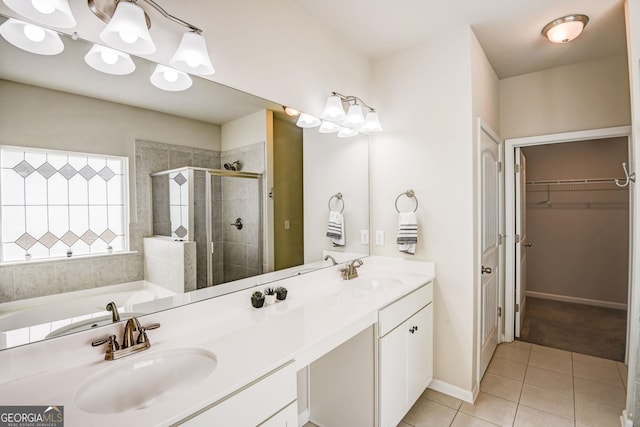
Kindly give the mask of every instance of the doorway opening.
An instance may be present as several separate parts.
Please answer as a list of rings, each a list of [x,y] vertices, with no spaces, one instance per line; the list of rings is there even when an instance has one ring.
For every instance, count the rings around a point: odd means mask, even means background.
[[[506,192],[508,210],[507,215],[507,238],[507,283],[505,287],[505,341],[517,339],[573,352],[624,362],[627,356],[629,315],[627,305],[630,300],[629,277],[630,196],[628,187],[620,187],[614,182],[625,183],[622,162],[628,162],[629,144],[629,130],[625,127],[521,139],[507,141],[506,162],[507,175]]]

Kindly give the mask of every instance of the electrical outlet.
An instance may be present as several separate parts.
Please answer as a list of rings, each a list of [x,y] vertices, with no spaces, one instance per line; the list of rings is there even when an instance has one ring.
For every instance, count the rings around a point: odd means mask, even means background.
[[[361,231],[361,244],[369,244],[369,230],[364,229],[362,230]]]
[[[285,230],[289,230],[290,228],[290,222],[289,220],[285,220],[284,223],[284,228]]]
[[[381,246],[383,246],[385,243],[385,232],[382,230],[376,230],[376,245]]]

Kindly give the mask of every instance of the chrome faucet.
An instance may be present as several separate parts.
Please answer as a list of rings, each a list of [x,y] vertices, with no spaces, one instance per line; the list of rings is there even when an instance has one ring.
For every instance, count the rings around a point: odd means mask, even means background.
[[[150,348],[150,343],[147,336],[146,331],[161,327],[159,323],[154,323],[142,327],[136,317],[130,317],[124,327],[123,332],[122,344],[118,345],[116,335],[113,335],[95,340],[90,344],[95,347],[104,344],[108,345],[105,355],[105,360],[114,360]],[[138,332],[137,339],[134,340],[134,332]]]
[[[332,261],[332,265],[334,266],[337,265],[337,262],[334,257],[328,254],[324,257],[324,261],[326,261],[330,259]]]
[[[113,323],[117,322],[121,320],[118,311],[117,306],[114,301],[107,303],[106,310],[113,312],[112,313],[112,321]]]
[[[340,270],[342,279],[346,280],[350,280],[358,277],[357,268],[363,265],[363,261],[360,259],[355,259],[349,264]]]

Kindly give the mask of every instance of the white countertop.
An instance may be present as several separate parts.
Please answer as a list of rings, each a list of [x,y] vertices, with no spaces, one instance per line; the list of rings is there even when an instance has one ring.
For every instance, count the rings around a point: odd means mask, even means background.
[[[346,281],[339,278],[338,266],[287,279],[275,284],[288,287],[287,300],[258,309],[251,307],[250,296],[254,288],[142,317],[141,324],[160,322],[163,327],[148,332],[151,349],[114,361],[104,361],[104,347],[93,348],[89,345],[92,340],[115,333],[120,341],[122,325],[114,325],[0,352],[0,393],[2,405],[64,405],[66,426],[86,425],[97,426],[130,425],[143,426],[168,426],[211,404],[288,362],[293,360],[297,369],[302,368],[376,322],[378,310],[432,280],[435,274],[434,264],[375,256],[365,258],[357,279]],[[198,385],[184,392],[172,393],[165,400],[145,409],[115,414],[93,414],[82,411],[74,403],[74,393],[86,380],[102,371],[137,358],[146,358],[157,352],[181,348],[200,348],[214,353],[217,359],[217,368]],[[372,280],[382,280],[381,286],[374,290],[364,289]],[[122,395],[128,392],[123,386]]]

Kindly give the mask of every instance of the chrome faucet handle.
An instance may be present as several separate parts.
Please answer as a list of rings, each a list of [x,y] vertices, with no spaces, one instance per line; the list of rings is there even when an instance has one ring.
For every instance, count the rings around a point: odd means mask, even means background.
[[[123,339],[121,347],[123,349],[125,349],[135,345],[137,343],[134,341],[133,332],[135,331],[139,331],[141,327],[139,322],[136,317],[132,317],[128,319],[123,332]]]
[[[110,335],[110,336],[94,340],[91,344],[94,348],[95,347],[108,343],[109,347],[107,350],[108,354],[110,352],[112,353],[116,351],[120,348],[117,342],[116,335]]]
[[[139,327],[139,334],[137,338],[137,344],[141,344],[147,342],[148,342],[148,338],[146,334],[146,331],[156,329],[160,327],[160,323],[153,323],[148,325]]]

